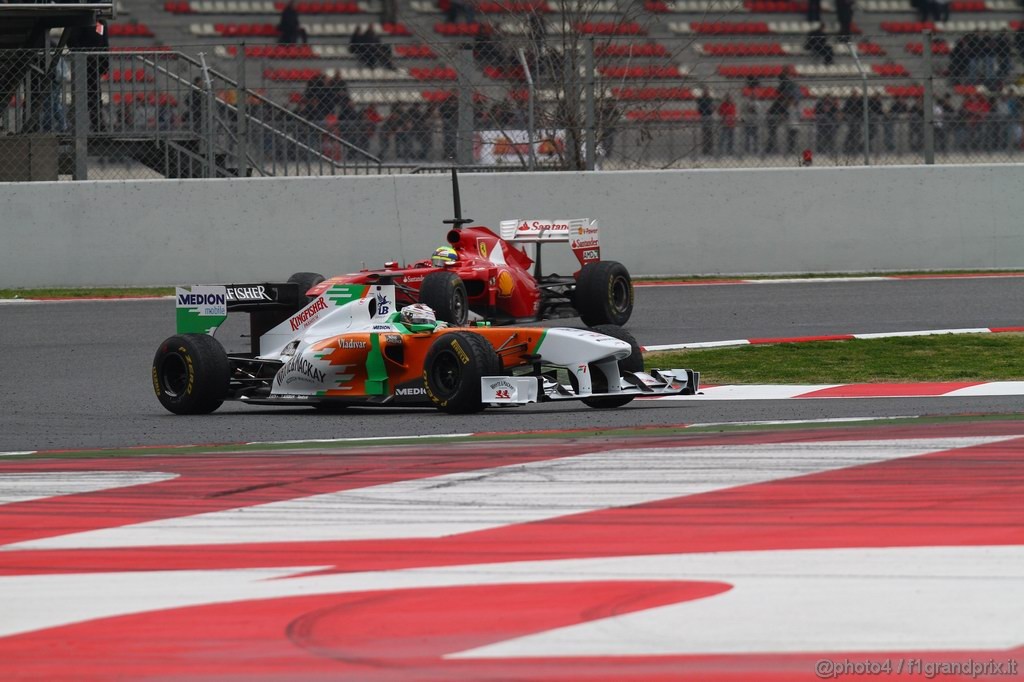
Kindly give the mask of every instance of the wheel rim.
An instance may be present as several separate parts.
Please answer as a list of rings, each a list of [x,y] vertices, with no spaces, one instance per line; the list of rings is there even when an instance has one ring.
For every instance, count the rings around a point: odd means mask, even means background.
[[[452,312],[456,322],[461,325],[466,321],[466,300],[464,292],[460,289],[456,289],[453,296],[452,305]]]
[[[165,392],[172,397],[178,397],[184,394],[188,384],[188,368],[182,356],[176,353],[166,356],[161,362],[159,370],[161,380],[161,384]]]
[[[623,277],[616,277],[612,284],[611,295],[611,301],[613,309],[618,312],[625,311],[629,305],[630,297],[630,287],[628,281]]]
[[[461,377],[461,369],[459,362],[454,353],[446,352],[437,356],[431,367],[431,384],[442,396],[451,396],[456,392],[459,386]]]

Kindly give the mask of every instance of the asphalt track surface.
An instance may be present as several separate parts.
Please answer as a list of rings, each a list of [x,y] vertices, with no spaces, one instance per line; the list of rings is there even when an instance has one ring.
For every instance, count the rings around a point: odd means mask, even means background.
[[[307,409],[260,409],[229,403],[211,416],[183,418],[166,413],[153,396],[149,381],[151,358],[159,343],[174,332],[173,303],[168,300],[120,302],[75,302],[0,305],[0,347],[4,356],[0,381],[0,451],[61,449],[507,431],[635,426],[736,421],[1021,412],[1021,397],[781,401],[750,401],[635,403],[618,410],[600,411],[573,404],[487,411],[477,416],[447,416],[431,410],[356,409],[342,415],[318,415]],[[1024,323],[1024,278],[944,279],[786,283],[638,288],[635,314],[628,327],[642,344],[953,328],[1013,326]],[[225,338],[229,349],[245,343]]]

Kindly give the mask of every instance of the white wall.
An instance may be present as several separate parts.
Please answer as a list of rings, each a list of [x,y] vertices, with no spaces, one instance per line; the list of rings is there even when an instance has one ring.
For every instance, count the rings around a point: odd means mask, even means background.
[[[624,262],[633,274],[679,274],[877,271],[881,270],[1024,267],[1024,165],[551,173],[461,174],[464,214],[496,229],[500,218],[591,217],[601,220],[603,255]],[[135,285],[283,279],[296,271],[318,271],[328,275],[380,265],[387,259],[406,261],[424,257],[445,240],[442,219],[451,218],[450,178],[442,174],[426,176],[0,184],[0,287]],[[563,262],[553,258],[550,265],[564,271]]]

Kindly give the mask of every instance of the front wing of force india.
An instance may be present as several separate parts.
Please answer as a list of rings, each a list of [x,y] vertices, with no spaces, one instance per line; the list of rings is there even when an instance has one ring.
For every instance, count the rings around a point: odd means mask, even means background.
[[[644,371],[641,350],[630,334],[612,325],[589,329],[517,327],[450,327],[444,324],[404,324],[395,308],[395,287],[390,284],[335,284],[308,302],[293,285],[266,284],[180,287],[176,295],[178,334],[162,342],[153,360],[152,377],[155,393],[166,409],[179,415],[213,412],[226,400],[263,404],[306,404],[325,411],[356,405],[432,406],[451,413],[475,412],[490,406],[507,406],[549,401],[579,400],[594,408],[620,407],[639,396],[697,393],[700,373],[685,369]],[[230,312],[250,313],[251,352],[228,354],[214,335]]]

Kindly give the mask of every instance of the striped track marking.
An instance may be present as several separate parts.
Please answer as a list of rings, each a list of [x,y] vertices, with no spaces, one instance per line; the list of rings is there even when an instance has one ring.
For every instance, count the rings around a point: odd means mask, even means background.
[[[841,385],[832,384],[812,385],[783,384],[777,385],[726,385],[702,387],[700,394],[695,396],[675,395],[640,399],[658,401],[749,400],[813,399],[828,398],[913,398],[936,397],[974,397],[1024,395],[1024,382],[1018,381],[1000,382],[969,382],[849,384]]]
[[[291,542],[310,542],[413,538],[438,538],[696,494],[849,466],[854,462],[867,463],[980,444],[983,440],[961,439],[947,442],[925,441],[878,442],[862,441],[829,445],[827,450],[788,444],[688,449],[682,458],[680,450],[607,451],[405,481],[74,534],[55,536],[0,546],[0,552],[27,549],[81,549]],[[736,463],[765,456],[788,464],[766,469],[750,468]],[[693,479],[694,466],[712,474],[701,480]],[[345,523],[322,523],[322,519],[343,518]]]
[[[874,339],[921,336],[999,333],[1024,333],[1024,326],[968,328],[872,333],[849,334],[743,339],[643,346],[642,350],[646,352],[692,349],[702,349],[754,345],[850,340],[859,339]]]
[[[0,475],[0,505],[16,504],[33,500],[109,490],[116,488],[144,485],[173,479],[178,475],[158,472],[116,472],[90,471],[71,474],[64,472],[47,472],[13,473]]]
[[[633,282],[635,287],[712,286],[759,284],[802,284],[894,281],[944,279],[974,279],[1015,278],[1024,277],[1024,272],[993,272],[989,273],[917,274],[895,275],[880,275],[820,277],[765,278],[756,279],[729,278],[694,280],[688,280],[668,277],[656,280],[637,280]]]
[[[179,477],[139,486],[25,501],[0,508],[0,673],[5,680],[99,679],[618,680],[813,680],[818,659],[1011,662],[1024,654],[1024,622],[1018,616],[1024,593],[1024,499],[1024,424],[988,422],[649,438],[443,445],[239,454],[0,462],[0,473],[173,472]],[[384,533],[352,533],[360,539],[313,541],[279,531],[281,524],[378,528]],[[273,534],[232,545],[238,521],[210,525],[211,513],[248,509],[250,526]],[[379,525],[367,510],[384,502],[386,513],[406,516],[408,538],[394,538],[394,519]],[[179,520],[173,536],[187,541],[188,520],[202,543],[168,545],[158,522]],[[404,511],[390,510],[386,486],[414,483]],[[90,534],[148,525],[148,545],[137,538]],[[460,501],[479,505],[479,522],[453,529],[452,521],[469,517]],[[42,548],[49,539],[62,540],[63,547]],[[348,503],[327,497],[346,491]]]

